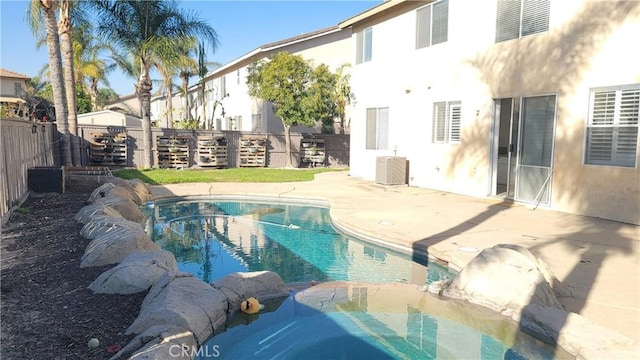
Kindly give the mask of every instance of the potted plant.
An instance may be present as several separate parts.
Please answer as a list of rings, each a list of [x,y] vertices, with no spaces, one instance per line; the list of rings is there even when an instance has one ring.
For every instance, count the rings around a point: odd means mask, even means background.
[[[317,155],[317,148],[316,144],[311,144],[307,149],[308,154],[313,156],[316,155]]]

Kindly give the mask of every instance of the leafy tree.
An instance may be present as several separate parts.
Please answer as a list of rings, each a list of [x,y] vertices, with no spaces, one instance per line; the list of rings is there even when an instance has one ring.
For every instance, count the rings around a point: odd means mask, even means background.
[[[350,74],[346,71],[351,65],[347,63],[340,66],[336,71],[336,84],[335,93],[337,110],[339,121],[339,133],[344,134],[345,130],[345,126],[346,108],[350,101],[350,95],[351,91],[350,84]]]
[[[338,77],[329,70],[328,65],[321,64],[312,70],[312,80],[309,89],[309,96],[303,100],[303,104],[306,111],[313,120],[321,122],[323,133],[335,133],[334,123],[334,119],[338,116],[338,112],[335,99],[335,91]]]
[[[311,64],[298,55],[292,55],[286,52],[281,52],[270,57],[266,60],[258,61],[250,66],[247,81],[249,89],[249,95],[273,103],[273,112],[283,123],[285,135],[285,167],[292,167],[290,130],[292,126],[299,125],[313,126],[316,122],[313,117],[311,101],[307,99],[310,95],[310,89],[313,79],[313,69]]]
[[[203,36],[213,47],[217,46],[218,41],[216,31],[204,21],[199,19],[197,14],[180,10],[175,1],[147,0],[98,0],[94,3],[98,6],[99,17],[98,33],[104,41],[111,43],[134,58],[135,62],[139,67],[139,76],[135,88],[141,104],[142,114],[143,145],[144,151],[143,165],[145,169],[151,168],[152,159],[151,109],[150,104],[152,85],[150,74],[150,69],[156,59],[163,45],[167,43],[167,39],[182,39],[192,36]]]
[[[93,103],[95,108],[98,109],[102,109],[108,103],[119,98],[119,96],[113,89],[109,88],[102,88],[97,90],[99,91],[98,92],[95,103]]]

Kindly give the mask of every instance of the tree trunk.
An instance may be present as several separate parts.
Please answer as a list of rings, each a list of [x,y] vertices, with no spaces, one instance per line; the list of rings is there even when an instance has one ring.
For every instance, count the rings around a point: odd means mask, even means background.
[[[61,149],[62,157],[61,164],[65,166],[72,166],[69,126],[67,117],[66,98],[62,75],[62,65],[59,38],[55,12],[57,8],[57,2],[49,1],[49,7],[42,6],[44,12],[49,66],[50,77],[53,93],[54,103],[56,114],[56,125],[61,133]]]
[[[152,138],[150,112],[150,104],[152,84],[148,74],[148,70],[143,69],[142,74],[139,79],[137,87],[137,93],[141,104],[142,118],[143,144],[144,153],[143,164],[143,169],[151,169],[152,165]]]
[[[73,58],[72,31],[71,22],[68,16],[68,3],[66,0],[61,3],[61,16],[58,24],[58,28],[60,39],[61,52],[63,61],[64,81],[67,105],[68,117],[68,124],[70,135],[70,141],[72,161],[73,165],[77,166],[81,165],[80,149],[78,136],[77,111],[77,107],[75,85],[75,76],[73,62]]]
[[[201,111],[203,126],[202,128],[207,128],[206,110],[206,99],[205,94],[206,96],[205,88],[205,84],[203,79],[202,83],[201,92],[202,103],[201,105],[202,107]]]
[[[99,92],[98,87],[98,81],[96,78],[92,78],[91,81],[90,96],[92,104],[92,110],[93,112],[97,111],[98,107],[97,101]]]
[[[167,100],[166,98],[167,113],[166,117],[167,125],[166,123],[167,128],[173,128],[173,109],[172,98],[172,94],[170,89],[167,89]],[[169,85],[170,87],[170,82]]]
[[[181,120],[188,120],[190,115],[186,115],[190,112],[189,111],[188,90],[189,80],[188,76],[184,76],[182,79],[183,89],[184,94],[183,97],[183,115]]]
[[[291,168],[293,167],[291,159],[291,140],[290,135],[291,125],[286,124],[283,122],[284,127],[285,139],[285,168]]]

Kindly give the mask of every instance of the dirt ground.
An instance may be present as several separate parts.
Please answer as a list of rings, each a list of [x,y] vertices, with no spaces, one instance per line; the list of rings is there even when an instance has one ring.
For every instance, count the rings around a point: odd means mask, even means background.
[[[72,193],[31,194],[27,200],[2,228],[1,250],[0,297],[0,359],[109,359],[120,346],[124,347],[133,336],[124,335],[126,329],[138,315],[145,293],[130,295],[112,295],[94,294],[86,288],[95,278],[112,266],[80,269],[80,260],[89,241],[79,236],[82,225],[74,220],[74,215],[85,205],[89,195]],[[100,341],[98,348],[88,349],[87,342],[92,338],[96,338]]]

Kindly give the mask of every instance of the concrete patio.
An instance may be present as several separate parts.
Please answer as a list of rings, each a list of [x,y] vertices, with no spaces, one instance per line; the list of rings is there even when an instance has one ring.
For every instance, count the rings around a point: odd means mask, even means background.
[[[563,285],[569,288],[573,297],[559,298],[568,311],[578,313],[595,323],[630,338],[636,345],[640,344],[640,226],[540,209],[533,210],[524,205],[514,204],[497,199],[483,199],[406,186],[388,187],[351,177],[345,172],[320,173],[314,181],[291,183],[209,183],[153,186],[152,193],[156,199],[178,196],[210,195],[216,196],[240,196],[316,200],[325,201],[330,207],[330,212],[335,225],[343,231],[411,253],[427,253],[446,262],[454,269],[463,268],[477,253],[473,249],[481,250],[502,243],[517,244],[525,247],[545,261]]]

